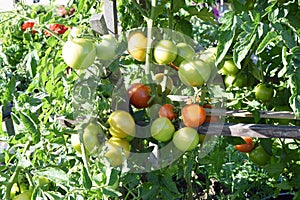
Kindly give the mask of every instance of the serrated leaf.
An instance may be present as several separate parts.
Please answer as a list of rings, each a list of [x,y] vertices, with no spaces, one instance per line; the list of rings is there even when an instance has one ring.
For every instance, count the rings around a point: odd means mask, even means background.
[[[32,173],[38,176],[42,176],[58,184],[60,184],[64,185],[68,184],[69,178],[68,180],[68,175],[62,170],[60,168],[48,167],[43,169],[35,171]]]
[[[238,36],[237,41],[234,46],[233,58],[234,62],[239,69],[241,69],[241,62],[247,55],[253,44],[256,39],[256,34],[249,33],[247,32],[243,32]]]
[[[165,185],[168,190],[172,191],[172,193],[174,193],[178,194],[179,192],[175,183],[172,179],[172,177],[168,175],[163,175],[161,179],[161,182]]]
[[[269,31],[265,37],[263,39],[259,45],[255,53],[257,55],[264,51],[267,46],[272,42],[279,39],[280,38],[275,31]]]
[[[217,65],[219,70],[221,66],[219,66],[226,54],[232,44],[235,34],[236,31],[237,19],[232,12],[228,12],[221,21],[223,23],[221,27],[219,28],[220,34],[219,40],[218,41],[216,59],[216,67]]]
[[[85,189],[90,189],[92,187],[92,183],[91,178],[90,178],[88,173],[85,167],[82,165],[81,175],[82,181],[82,183]]]
[[[22,122],[26,129],[30,132],[34,134],[35,133],[39,133],[39,129],[38,131],[37,126],[33,119],[28,116],[27,113],[23,112],[19,112],[19,115]]]

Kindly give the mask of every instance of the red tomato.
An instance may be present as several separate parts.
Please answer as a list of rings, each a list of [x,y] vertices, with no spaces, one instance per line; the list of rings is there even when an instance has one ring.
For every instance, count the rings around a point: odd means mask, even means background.
[[[129,86],[128,91],[130,102],[130,104],[137,108],[145,108],[149,106],[149,101],[151,97],[151,88],[140,83],[134,83]]]
[[[164,104],[164,105],[160,107],[159,112],[159,117],[162,117],[160,118],[164,117],[170,119],[168,120],[172,120],[176,118],[176,114],[174,112],[174,106],[171,104]]]
[[[253,141],[251,137],[244,137],[243,139],[245,142],[245,144],[235,145],[235,147],[238,151],[243,152],[245,153],[250,152],[254,149],[254,146]]]
[[[33,28],[35,24],[35,22],[29,21],[22,23],[21,27],[22,31],[25,31],[27,29],[33,29]],[[38,31],[35,30],[32,30],[31,33],[34,34]]]
[[[54,23],[56,24],[51,24],[47,27],[56,34],[64,34],[68,29],[67,27],[61,24],[60,24]],[[46,31],[45,30],[45,35],[51,37],[49,36],[53,36],[52,35],[50,32]]]

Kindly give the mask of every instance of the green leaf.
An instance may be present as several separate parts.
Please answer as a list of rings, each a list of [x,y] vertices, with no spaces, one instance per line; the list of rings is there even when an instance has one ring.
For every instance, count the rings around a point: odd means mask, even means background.
[[[108,175],[110,176],[106,178],[108,178],[108,182],[107,185],[110,186],[115,186],[113,185],[118,184],[119,180],[119,171],[115,169],[112,169],[110,173],[111,174],[107,174],[106,172],[107,177]]]
[[[90,189],[92,187],[92,183],[91,178],[90,178],[86,169],[82,164],[81,176],[83,185],[85,189]]]
[[[141,198],[146,200],[149,199],[156,199],[156,196],[158,192],[159,188],[159,184],[153,185],[155,184],[147,182],[142,185],[142,187]]]
[[[277,179],[278,179],[282,172],[284,168],[284,165],[281,163],[271,163],[273,164],[269,164],[263,168],[268,172],[268,174],[271,176]]]
[[[275,31],[271,31],[269,32],[268,32],[266,36],[263,39],[259,45],[255,53],[257,55],[264,51],[267,46],[272,42],[279,39],[279,37]]]
[[[254,34],[246,32],[243,32],[238,36],[237,41],[234,46],[233,58],[234,62],[239,69],[241,69],[241,61],[246,57],[250,50],[253,44],[256,39],[256,34]]]
[[[121,194],[120,192],[113,189],[109,187],[103,187],[102,190],[104,195],[106,195],[110,197],[118,197],[122,196],[122,192]]]
[[[216,59],[216,65],[220,68],[219,64],[220,64],[227,53],[231,46],[235,35],[237,22],[237,19],[233,12],[227,12],[224,17],[221,21],[222,25],[219,29],[220,33],[220,36],[218,41]]]
[[[161,181],[166,187],[166,188],[174,193],[179,194],[179,192],[177,188],[176,183],[175,183],[170,175],[163,175],[161,179]]]
[[[52,167],[48,167],[40,170],[34,171],[33,170],[33,174],[38,176],[42,176],[52,181],[57,184],[68,185],[69,179],[68,180],[68,175],[62,170],[59,168]]]
[[[260,140],[260,144],[269,155],[272,156],[273,154],[272,150],[272,146],[273,142],[271,138],[261,138]]]
[[[39,133],[39,131],[37,127],[37,125],[32,118],[27,115],[27,113],[20,111],[19,114],[21,120],[27,130],[33,134],[35,133]]]

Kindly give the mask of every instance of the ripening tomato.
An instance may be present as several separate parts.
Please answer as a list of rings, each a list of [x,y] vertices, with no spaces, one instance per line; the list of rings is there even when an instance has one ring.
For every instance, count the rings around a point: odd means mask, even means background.
[[[66,64],[72,68],[77,69],[86,69],[91,65],[92,65],[96,57],[96,48],[94,42],[91,40],[86,39],[82,38],[77,38],[72,40],[68,40],[63,46],[62,52],[62,56]]]
[[[149,101],[151,97],[151,88],[140,83],[134,83],[129,86],[128,91],[129,96],[130,104],[137,108],[144,108],[148,107],[150,102]]]
[[[232,59],[228,60],[225,60],[224,63],[219,72],[224,75],[234,75],[238,73],[239,71],[239,70]]]
[[[172,120],[176,118],[176,114],[174,112],[174,106],[171,104],[164,104],[164,105],[160,107],[159,112],[159,117],[164,117],[170,119],[168,120]]]
[[[30,200],[32,195],[32,191],[30,190],[26,190],[28,191],[25,191],[18,195],[13,198],[13,200]]]
[[[206,116],[206,112],[204,108],[198,104],[187,104],[189,105],[185,105],[182,110],[182,115],[183,123],[186,125],[184,126],[195,128],[201,125],[205,122]]]
[[[162,95],[165,91],[165,95],[171,94],[169,93],[172,91],[173,87],[173,81],[171,77],[169,76],[167,76],[167,79],[165,83],[164,80],[165,76],[164,73],[158,73],[154,76],[154,80],[157,84],[157,91],[158,95]]]
[[[101,126],[97,123],[92,122],[88,124],[81,127],[81,126],[76,127],[76,129],[81,130],[79,129],[83,128],[83,132],[82,134],[83,140],[83,144],[85,148],[87,155],[94,153],[99,146],[100,144],[98,139],[98,135],[100,134],[104,134],[104,133]],[[77,152],[81,154],[82,153],[80,143],[80,135],[78,134],[72,134],[71,137],[71,142],[72,146]]]
[[[246,153],[251,152],[254,148],[255,146],[251,137],[244,137],[243,139],[245,142],[245,144],[243,144],[235,145],[235,147],[238,151]]]

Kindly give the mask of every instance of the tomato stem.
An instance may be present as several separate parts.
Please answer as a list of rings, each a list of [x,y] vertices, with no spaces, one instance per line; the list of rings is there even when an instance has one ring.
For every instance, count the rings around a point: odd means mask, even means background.
[[[11,198],[10,199],[10,194],[13,184],[17,182],[19,173],[22,168],[22,166],[18,164],[14,172],[8,182],[6,187],[5,198],[6,200],[10,200]],[[25,157],[25,154],[31,143],[31,141],[27,141],[27,143],[25,144],[21,158]]]
[[[179,67],[178,67],[172,63],[169,64],[171,68],[175,69],[177,72],[179,69]]]

